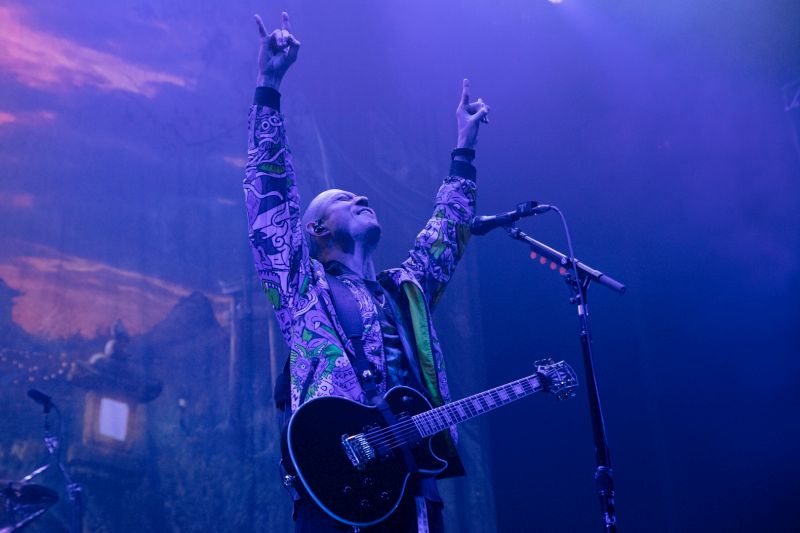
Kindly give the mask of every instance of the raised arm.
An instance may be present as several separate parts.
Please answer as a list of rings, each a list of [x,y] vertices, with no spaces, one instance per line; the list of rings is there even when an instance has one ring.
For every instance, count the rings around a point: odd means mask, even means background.
[[[449,174],[436,195],[434,213],[417,237],[407,260],[403,262],[403,267],[414,275],[423,288],[430,307],[434,308],[452,276],[469,238],[469,224],[474,214],[476,198],[476,172],[472,162],[480,123],[488,123],[489,106],[480,99],[469,102],[469,80],[465,79],[456,113],[458,129],[458,139]]]
[[[282,27],[268,34],[260,17],[256,14],[256,21],[260,35],[259,65],[257,85],[254,104],[251,108],[248,123],[248,158],[244,188],[250,239],[257,271],[266,294],[278,313],[281,326],[285,330],[298,293],[310,269],[307,251],[300,225],[300,207],[291,155],[287,146],[283,117],[280,113],[280,84],[290,65],[296,60],[300,44],[290,32],[288,14],[282,13]]]

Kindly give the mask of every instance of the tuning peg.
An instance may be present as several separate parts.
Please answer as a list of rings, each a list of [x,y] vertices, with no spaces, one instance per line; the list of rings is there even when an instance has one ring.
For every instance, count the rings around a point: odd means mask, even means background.
[[[555,363],[553,359],[551,358],[544,358],[534,362],[535,367],[547,366],[551,365]]]

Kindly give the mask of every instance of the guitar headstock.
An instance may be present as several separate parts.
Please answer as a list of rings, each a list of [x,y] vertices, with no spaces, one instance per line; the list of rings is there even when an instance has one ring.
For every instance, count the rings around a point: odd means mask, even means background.
[[[570,398],[575,396],[575,390],[578,385],[577,377],[573,369],[565,361],[556,362],[549,358],[535,361],[537,372],[540,378],[540,381],[545,391],[554,395],[557,399],[562,400]]]

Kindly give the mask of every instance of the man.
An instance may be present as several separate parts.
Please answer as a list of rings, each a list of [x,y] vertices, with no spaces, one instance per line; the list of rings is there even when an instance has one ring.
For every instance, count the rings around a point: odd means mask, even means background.
[[[300,43],[290,31],[288,15],[283,12],[281,29],[268,33],[260,17],[255,16],[260,35],[259,70],[254,106],[250,110],[248,158],[244,188],[254,259],[264,289],[274,309],[284,337],[290,349],[290,401],[292,413],[309,399],[331,394],[370,403],[350,362],[356,355],[331,296],[331,283],[342,283],[356,304],[364,327],[361,339],[379,393],[401,383],[419,389],[435,407],[450,401],[442,354],[431,320],[431,313],[454,271],[469,236],[468,225],[475,209],[475,170],[471,163],[480,123],[485,121],[490,108],[480,100],[469,102],[469,81],[465,80],[457,111],[458,139],[450,171],[436,197],[435,213],[417,237],[412,251],[400,267],[375,274],[372,255],[381,235],[381,226],[366,197],[336,189],[324,191],[312,200],[302,218],[291,155],[287,147],[278,89],[287,69],[297,59]],[[441,503],[434,479],[415,480],[397,511],[381,524],[361,531],[442,531]],[[346,531],[350,529],[328,517],[301,493],[295,509],[297,531]],[[437,452],[451,463],[449,475],[464,473],[450,435],[440,434]]]

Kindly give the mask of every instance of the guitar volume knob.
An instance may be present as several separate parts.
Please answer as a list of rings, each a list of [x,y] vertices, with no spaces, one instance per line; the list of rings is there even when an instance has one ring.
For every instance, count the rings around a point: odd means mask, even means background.
[[[352,487],[348,485],[345,485],[342,491],[344,495],[350,495],[352,492]]]
[[[368,508],[370,507],[370,503],[369,500],[365,499],[362,499],[360,503],[360,506],[363,508]]]
[[[369,477],[365,477],[363,480],[363,485],[366,487],[372,486],[374,483],[373,479]]]
[[[384,491],[380,493],[380,496],[381,500],[386,501],[390,500],[389,499],[389,493],[386,491]]]

